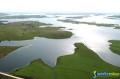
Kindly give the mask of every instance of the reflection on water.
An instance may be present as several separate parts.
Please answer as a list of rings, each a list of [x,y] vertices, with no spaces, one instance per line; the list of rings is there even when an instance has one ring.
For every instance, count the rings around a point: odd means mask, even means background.
[[[34,18],[24,19],[25,20],[31,20],[38,21],[42,22],[49,23],[53,24],[53,26],[61,26],[66,27],[65,30],[67,30],[71,31],[74,35],[74,36],[68,39],[50,39],[38,37],[35,38],[30,40],[18,41],[4,41],[0,43],[0,45],[7,46],[24,46],[14,51],[13,52],[2,59],[0,61],[0,70],[3,71],[9,71],[25,65],[25,64],[29,64],[33,60],[41,58],[45,63],[53,67],[54,66],[56,65],[57,58],[60,56],[71,54],[73,54],[74,50],[74,43],[78,42],[82,42],[83,43],[89,48],[95,52],[100,58],[109,63],[120,67],[120,56],[116,54],[113,53],[109,48],[109,44],[108,40],[120,40],[120,30],[118,29],[114,29],[111,27],[99,27],[94,25],[78,24],[66,23],[58,21],[56,20],[60,18],[60,14],[59,17],[54,16],[56,17],[42,18],[38,19]],[[94,19],[92,18],[98,17],[98,19],[96,19],[96,22],[100,22],[102,21],[106,23],[110,22],[117,23],[117,21],[113,20],[110,21],[105,18],[103,17],[105,16],[93,16],[89,17],[89,21],[91,17],[91,21]],[[18,21],[23,21],[23,19],[17,19],[19,20],[13,19],[7,21],[11,22]],[[82,18],[81,20],[85,19],[86,22],[88,18],[87,16],[86,18]],[[99,19],[100,17],[101,21]],[[63,17],[62,14],[61,16]],[[73,30],[68,30],[71,29]]]
[[[45,38],[35,37],[34,39],[22,41],[9,41],[11,42],[5,41],[0,43],[1,46],[24,46],[14,51],[10,54],[4,58],[0,60],[0,70],[3,71],[9,71],[16,68],[23,66],[26,64],[27,64],[36,59],[40,59],[41,58],[44,62],[45,63],[52,67],[54,67],[56,64],[57,58],[60,56],[71,54],[74,52],[74,43],[78,40],[73,37],[72,37],[68,39],[49,39]]]

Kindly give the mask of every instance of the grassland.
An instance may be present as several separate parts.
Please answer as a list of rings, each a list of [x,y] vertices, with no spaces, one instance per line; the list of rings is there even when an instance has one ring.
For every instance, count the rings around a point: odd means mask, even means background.
[[[60,27],[39,27],[43,25],[46,26],[50,24],[47,24],[33,21],[24,21],[22,22],[17,22],[5,24],[0,24],[0,41],[9,40],[23,40],[32,39],[34,37],[44,37],[57,39],[61,39],[68,38],[72,36],[72,33],[68,31],[66,31],[60,30]]]
[[[120,55],[120,40],[110,40],[109,42],[113,43],[110,45],[110,49],[115,53]]]
[[[71,20],[73,19],[68,19],[62,20],[58,19],[58,21],[70,23],[76,24],[80,24],[79,23],[78,21]]]
[[[113,19],[118,19],[116,18],[120,19],[120,15],[111,15],[113,16],[109,16],[106,18]]]
[[[65,18],[77,19],[81,19],[89,16],[74,16],[72,17],[67,17]]]
[[[18,76],[25,77],[27,79],[92,79],[93,75],[93,71],[95,71],[95,70],[99,72],[120,72],[120,68],[107,63],[100,59],[93,51],[89,49],[84,45],[80,43],[74,45],[76,46],[75,52],[74,54],[66,56],[61,56],[63,57],[58,58],[58,61],[56,67],[52,68],[44,64],[41,60],[37,60],[33,62],[29,65],[20,69],[16,70],[17,71],[11,72],[11,73]],[[114,79],[114,78],[103,77],[101,78],[96,78],[99,79]],[[119,78],[115,78],[118,79],[120,78],[120,77]]]
[[[4,57],[5,56],[14,50],[15,50],[20,47],[12,46],[0,46],[0,58]]]
[[[8,16],[1,16],[0,19],[19,19],[32,18],[45,18],[47,16],[41,15],[16,15],[12,16],[6,15]]]
[[[22,22],[17,22],[5,24],[1,23],[0,26],[0,41],[11,40],[23,40],[32,39],[34,37],[43,37],[57,39],[61,39],[68,38],[72,36],[72,33],[67,31],[60,30],[60,27],[39,27],[43,25],[45,26],[50,25],[52,24],[48,24],[32,21],[20,21]],[[0,46],[0,58],[4,57],[5,56],[9,53],[18,48],[19,47],[7,46]]]

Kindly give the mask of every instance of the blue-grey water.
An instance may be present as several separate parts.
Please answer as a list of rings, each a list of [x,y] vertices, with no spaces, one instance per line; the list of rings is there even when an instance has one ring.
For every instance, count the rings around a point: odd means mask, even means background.
[[[7,20],[8,22],[27,21],[38,21],[46,23],[49,23],[54,24],[50,27],[64,27],[66,28],[62,30],[67,30],[72,32],[74,34],[71,38],[63,39],[51,39],[40,37],[36,37],[32,39],[19,41],[2,41],[0,44],[0,46],[22,46],[22,47],[12,52],[0,60],[0,71],[8,72],[9,71],[19,68],[28,64],[32,61],[38,59],[40,59],[44,61],[44,63],[48,64],[49,66],[53,67],[56,65],[57,59],[58,57],[66,55],[73,54],[75,49],[74,44],[78,42],[84,43],[87,47],[94,51],[100,58],[106,62],[116,66],[120,67],[120,56],[112,52],[109,48],[110,43],[107,41],[112,40],[120,40],[120,29],[114,29],[114,27],[108,27],[92,25],[82,24],[75,24],[58,21],[58,19],[66,19],[66,17],[70,16],[70,17],[74,15],[57,15],[57,17],[53,15],[45,15],[48,17],[44,18],[37,18],[19,19],[1,19],[3,20]],[[120,20],[118,19],[109,19],[105,17],[108,15],[91,15],[91,14],[87,16],[89,17],[77,18],[75,20],[75,18],[72,20],[83,22],[90,22],[103,23],[112,24],[110,23],[116,24],[120,24]],[[78,15],[76,16],[80,16],[82,15]],[[71,29],[73,30],[70,30]]]

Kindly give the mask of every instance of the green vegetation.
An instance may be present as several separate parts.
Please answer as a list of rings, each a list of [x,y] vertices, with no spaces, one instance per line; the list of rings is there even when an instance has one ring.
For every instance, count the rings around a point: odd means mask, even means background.
[[[120,40],[110,40],[109,42],[113,43],[110,45],[110,49],[115,53],[120,55]]]
[[[78,24],[83,24],[94,25],[99,26],[110,27],[114,27],[116,29],[120,29],[120,26],[117,24],[108,24],[102,23],[90,22],[84,22],[74,21],[71,19],[67,19],[63,20],[57,20],[59,21],[71,23]]]
[[[93,25],[100,26],[111,27],[120,28],[120,26],[117,24],[109,24],[101,23],[89,22],[79,22],[83,24]]]
[[[62,20],[58,19],[58,21],[70,23],[76,24],[80,24],[79,23],[78,21],[73,21],[72,19],[68,19]]]
[[[111,15],[113,16],[109,16],[106,18],[113,19],[120,18],[120,15]]]
[[[32,18],[45,18],[47,16],[41,15],[17,15],[11,16],[7,15],[9,16],[1,16],[0,19],[19,19]]]
[[[59,39],[68,38],[72,36],[72,33],[67,31],[60,30],[61,27],[38,27],[44,25],[46,26],[51,24],[47,24],[33,21],[20,21],[22,22],[17,22],[5,24],[1,23],[0,26],[0,41],[9,40],[23,40],[32,39],[32,38],[37,36],[50,38]],[[0,58],[4,57],[5,56],[9,53],[13,51],[19,47],[11,46],[0,46]]]
[[[95,70],[101,72],[99,71],[108,72],[120,72],[120,68],[107,63],[100,59],[92,50],[88,49],[85,45],[79,43],[74,45],[76,46],[75,53],[73,55],[63,56],[58,59],[58,63],[57,63],[56,67],[52,68],[49,67],[42,62],[43,61],[37,60],[33,62],[29,65],[23,68],[17,70],[13,72],[10,72],[14,75],[21,76],[21,77],[25,77],[27,79],[92,79],[93,74],[93,70],[94,72]],[[103,78],[96,78],[99,79],[113,79],[111,78],[105,77],[107,78],[101,77]],[[117,77],[116,79],[118,79]]]
[[[1,58],[5,56],[11,52],[17,49],[18,48],[20,47],[12,46],[0,46],[0,58]]]
[[[9,40],[21,40],[32,39],[32,38],[37,36],[40,37],[44,37],[57,39],[61,39],[68,38],[72,36],[72,33],[68,31],[64,31],[59,28],[61,27],[39,27],[43,25],[44,25],[46,26],[51,24],[47,24],[33,21],[23,21],[21,22],[17,22],[4,24],[0,24],[0,41]]]
[[[53,72],[52,68],[51,68],[45,64],[40,60],[37,60],[33,61],[30,65],[23,68],[19,69],[14,72],[11,73],[13,74],[20,77],[24,77],[26,79],[53,79],[53,75],[55,75],[51,72]]]
[[[65,17],[68,18],[77,19],[81,19],[89,16],[74,16],[72,17]]]

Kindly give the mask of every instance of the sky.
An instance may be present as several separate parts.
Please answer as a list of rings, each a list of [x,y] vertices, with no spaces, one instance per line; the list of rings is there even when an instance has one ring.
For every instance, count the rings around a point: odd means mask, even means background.
[[[105,13],[104,12],[110,13],[108,12],[120,12],[120,0],[0,0],[0,12],[100,12],[103,13],[101,12]]]

